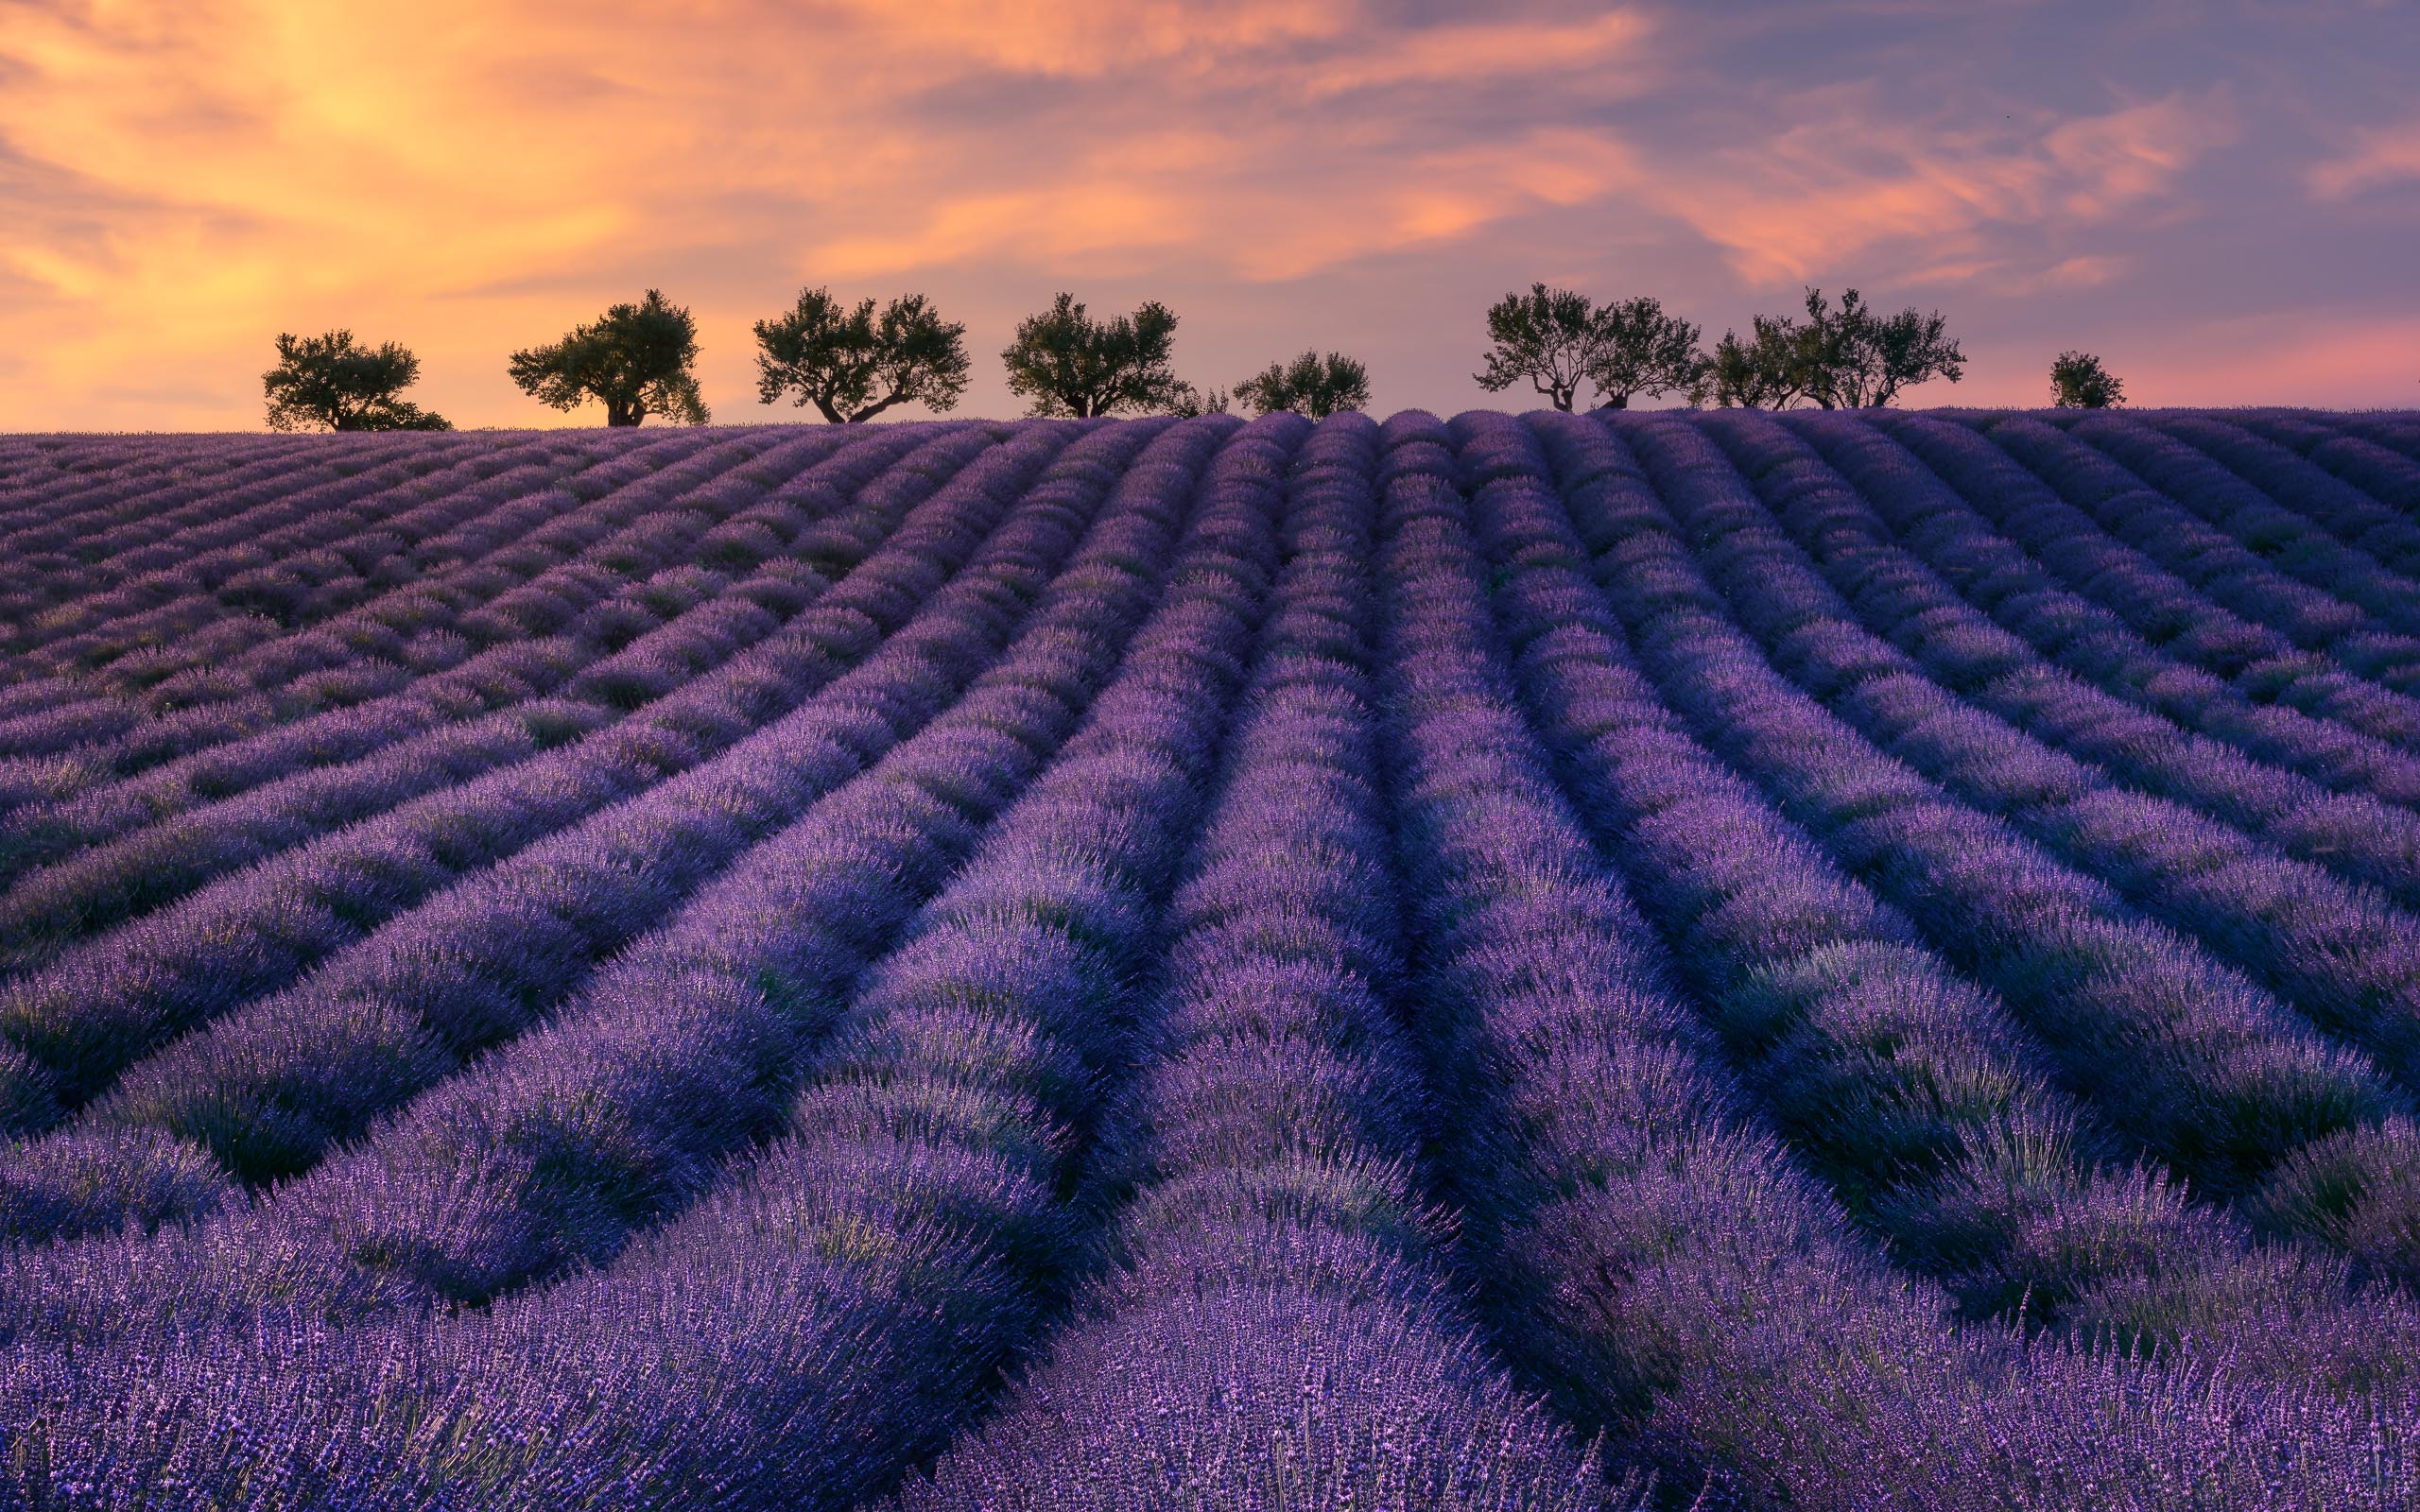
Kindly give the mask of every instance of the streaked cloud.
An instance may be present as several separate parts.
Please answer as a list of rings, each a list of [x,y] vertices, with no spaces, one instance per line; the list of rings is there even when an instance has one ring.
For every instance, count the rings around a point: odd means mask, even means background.
[[[1465,86],[1478,80],[1632,66],[1651,27],[1648,17],[1633,11],[1616,11],[1589,20],[1564,24],[1514,20],[1443,26],[1401,37],[1386,38],[1324,60],[1307,73],[1305,88],[1312,96],[1327,96],[1380,86],[1416,82]]]
[[[1299,339],[1389,354],[1375,373],[1380,404],[1474,404],[1476,309],[1534,277],[1661,296],[1719,331],[1815,282],[1975,311],[1987,345],[2029,309],[2135,322],[2238,280],[2252,301],[2308,302],[2321,275],[2286,259],[2233,269],[2222,249],[2273,227],[2244,210],[2247,195],[2285,196],[2330,248],[2334,297],[2362,235],[2326,218],[2374,189],[2420,173],[2420,128],[2347,124],[2317,150],[2275,129],[2297,77],[2312,91],[2298,109],[2394,117],[2318,54],[2264,43],[2262,90],[2189,86],[2120,23],[1927,4],[1688,8],[1646,1],[1169,0],[426,0],[408,8],[302,8],[274,0],[0,0],[0,298],[12,336],[0,373],[0,426],[251,426],[271,335],[344,325],[422,353],[424,402],[467,423],[592,423],[534,406],[503,378],[503,354],[657,284],[700,315],[705,385],[721,419],[755,418],[746,327],[813,282],[858,294],[925,288],[989,353],[1019,318],[1063,286],[1102,308],[1168,297],[1186,318],[1179,362],[1219,383]],[[1009,412],[1006,389],[980,360],[970,411]]]
[[[1187,0],[923,0],[904,5],[891,0],[842,0],[837,9],[848,16],[858,38],[879,39],[888,48],[912,55],[959,60],[991,68],[1052,76],[1089,77],[1143,64],[1177,61],[1200,67],[1224,58],[1300,42],[1343,36],[1360,17],[1357,7],[1332,0],[1234,0],[1215,5]]]
[[[1660,174],[1648,192],[1655,203],[1724,249],[1738,276],[1754,284],[1798,280],[1881,243],[1925,241],[1935,257],[1943,244],[1998,224],[2057,229],[2092,226],[2161,197],[2202,155],[2232,140],[2235,129],[2222,99],[2171,98],[2086,117],[1987,130],[1919,129],[1893,119],[1868,88],[1826,92],[1787,102],[1775,112],[1785,124],[1770,141],[1746,143],[1715,153],[1711,172],[1690,163]],[[2000,263],[1939,264],[1939,268],[1967,266],[1979,277]],[[2109,265],[2086,257],[2068,259],[2080,271]]]
[[[2342,200],[2387,183],[2420,179],[2420,120],[2393,127],[2358,132],[2351,150],[2313,166],[2307,179],[2314,195],[2323,201]]]

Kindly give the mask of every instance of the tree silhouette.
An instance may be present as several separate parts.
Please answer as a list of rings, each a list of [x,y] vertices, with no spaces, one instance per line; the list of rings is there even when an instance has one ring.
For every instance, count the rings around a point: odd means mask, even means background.
[[[391,341],[375,348],[356,345],[350,330],[339,330],[311,338],[281,333],[275,340],[280,362],[262,376],[268,403],[266,423],[275,431],[297,431],[322,428],[338,432],[396,430],[435,431],[453,429],[449,421],[397,396],[418,379],[419,361],[409,351]]]
[[[1668,392],[1694,390],[1702,381],[1707,359],[1699,352],[1700,327],[1677,317],[1666,315],[1657,299],[1641,297],[1599,308],[1595,314],[1596,344],[1584,366],[1584,375],[1605,395],[1600,407],[1625,409],[1633,396],[1659,397]]]
[[[1743,342],[1727,331],[1696,391],[1701,398],[1709,388],[1720,404],[1783,407],[1803,397],[1826,409],[1887,405],[1904,388],[1938,376],[1957,383],[1962,376],[1963,356],[1956,341],[1945,336],[1945,320],[1938,312],[1925,316],[1910,307],[1888,318],[1876,315],[1854,287],[1846,291],[1837,311],[1815,287],[1806,290],[1805,325],[1790,318],[1755,317],[1753,341]]]
[[[1805,394],[1813,371],[1807,354],[1809,336],[1790,317],[1754,317],[1751,339],[1743,342],[1734,332],[1726,331],[1691,393],[1692,402],[1703,403],[1709,392],[1719,405],[1782,408]]]
[[[1030,400],[1029,415],[1089,418],[1124,411],[1155,412],[1175,410],[1190,398],[1199,406],[1202,397],[1176,376],[1168,366],[1177,316],[1156,301],[1144,302],[1132,315],[1097,322],[1086,316],[1086,306],[1063,291],[1049,310],[1021,320],[1011,344],[1001,352],[1011,391]]]
[[[668,305],[658,290],[649,289],[642,302],[614,304],[596,324],[578,326],[557,344],[512,352],[508,369],[515,384],[545,404],[567,411],[591,399],[606,406],[608,426],[636,426],[650,413],[688,425],[707,423],[708,413],[691,368],[698,352],[695,321],[686,308]]]
[[[1258,415],[1288,409],[1319,420],[1340,411],[1364,409],[1371,400],[1367,369],[1356,359],[1332,352],[1323,355],[1312,349],[1287,363],[1272,363],[1267,369],[1236,385],[1235,397]]]
[[[1580,384],[1585,379],[1603,338],[1596,314],[1584,293],[1534,284],[1530,294],[1510,293],[1486,312],[1486,323],[1494,347],[1484,357],[1484,370],[1473,376],[1488,391],[1500,391],[1525,378],[1559,410],[1570,411]]]
[[[2124,401],[2123,382],[2106,370],[2097,356],[2080,351],[2062,352],[2051,365],[2050,373],[2054,407],[2118,407]]]
[[[1877,407],[1889,404],[1901,389],[1938,376],[1955,383],[1962,377],[1962,353],[1955,341],[1945,337],[1945,319],[1937,312],[1926,317],[1910,307],[1888,318],[1877,317],[1854,287],[1846,290],[1837,314],[1829,310],[1819,290],[1809,288],[1806,299],[1813,369],[1806,393],[1824,408]]]
[[[877,319],[873,297],[846,310],[821,287],[803,291],[794,308],[776,319],[756,321],[753,328],[760,346],[760,402],[769,404],[790,391],[799,406],[813,403],[828,422],[860,423],[896,404],[915,402],[937,413],[953,408],[967,387],[970,364],[963,343],[964,325],[942,322],[920,293],[892,300]]]
[[[1230,412],[1231,395],[1225,390],[1214,388],[1206,390],[1198,389],[1192,384],[1180,382],[1170,407],[1172,413],[1182,418],[1191,418],[1208,414],[1224,414]]]

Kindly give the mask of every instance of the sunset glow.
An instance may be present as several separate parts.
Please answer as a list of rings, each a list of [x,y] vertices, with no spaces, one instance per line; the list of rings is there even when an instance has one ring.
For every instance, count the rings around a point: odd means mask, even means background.
[[[2065,346],[2100,351],[2141,404],[2407,404],[2420,395],[2420,299],[2408,273],[2420,217],[2420,128],[2403,96],[2420,36],[2405,5],[2093,7],[1837,3],[1785,7],[1440,6],[1322,0],[825,3],[433,0],[403,8],[241,1],[0,0],[0,430],[256,428],[273,335],[341,327],[410,346],[424,363],[417,398],[465,425],[596,424],[531,404],[505,377],[505,355],[656,285],[698,315],[704,390],[719,422],[800,417],[755,404],[750,326],[818,283],[847,298],[921,290],[967,328],[977,373],[960,413],[1015,414],[995,357],[1017,320],[1064,287],[1102,311],[1159,298],[1180,313],[1179,371],[1218,386],[1310,344],[1352,351],[1371,366],[1377,411],[1490,404],[1472,382],[1486,302],[1538,278],[1614,298],[1650,292],[1716,334],[1794,305],[1806,283],[1946,311],[1970,357],[1965,383],[1918,390],[1913,404],[2042,404],[2048,359]]]

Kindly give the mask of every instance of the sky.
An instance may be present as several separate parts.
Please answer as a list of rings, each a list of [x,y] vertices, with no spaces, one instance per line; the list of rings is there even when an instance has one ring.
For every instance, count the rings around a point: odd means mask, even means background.
[[[468,427],[600,424],[601,411],[546,409],[510,385],[505,360],[655,286],[699,318],[700,380],[717,422],[814,421],[815,411],[757,403],[752,326],[820,285],[847,300],[921,292],[966,330],[975,372],[959,415],[1017,415],[997,357],[1018,320],[1066,289],[1100,316],[1157,299],[1178,312],[1178,373],[1219,387],[1310,346],[1357,355],[1371,369],[1374,410],[1534,407],[1536,394],[1478,388],[1486,305],[1538,280],[1609,300],[1650,294],[1716,335],[1800,304],[1806,284],[1944,313],[1968,357],[1963,381],[1910,390],[1907,404],[2043,404],[2059,351],[2096,352],[2141,404],[2420,405],[2420,9],[2400,0],[1818,0],[1613,6],[1515,0],[426,0],[377,7],[335,0],[0,0],[0,430],[258,429],[275,335],[343,328],[421,356],[416,401]]]

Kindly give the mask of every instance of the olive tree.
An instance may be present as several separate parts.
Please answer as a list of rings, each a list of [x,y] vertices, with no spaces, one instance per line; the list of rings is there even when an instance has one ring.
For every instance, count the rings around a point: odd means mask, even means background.
[[[1805,323],[1789,317],[1755,317],[1753,338],[1744,342],[1729,331],[1718,345],[1698,391],[1712,393],[1719,404],[1782,408],[1803,398],[1825,409],[1887,406],[1905,388],[1939,376],[1954,383],[1962,377],[1963,355],[1938,311],[1927,316],[1910,307],[1888,318],[1876,313],[1854,287],[1846,291],[1836,310],[1817,288],[1806,290]]]
[[[695,321],[686,308],[669,305],[658,290],[649,289],[642,302],[614,304],[596,323],[577,327],[557,343],[512,352],[508,369],[514,383],[544,404],[567,411],[591,399],[605,405],[608,426],[637,426],[651,413],[680,423],[705,424],[709,416],[692,369],[698,353]]]
[[[1708,361],[1699,350],[1700,327],[1683,318],[1666,313],[1657,299],[1640,297],[1600,307],[1595,314],[1596,343],[1584,366],[1584,374],[1602,394],[1600,407],[1624,409],[1634,396],[1659,397],[1667,393],[1694,391],[1701,382]]]
[[[1029,415],[1089,418],[1121,412],[1160,412],[1204,404],[1204,397],[1175,375],[1169,364],[1177,316],[1157,301],[1147,301],[1132,314],[1097,321],[1087,315],[1085,305],[1063,291],[1049,309],[1021,320],[1012,342],[1001,352],[1011,392],[1029,400]]]
[[[2105,369],[2097,355],[2069,350],[2060,353],[2051,366],[2050,376],[2054,407],[2070,408],[2118,407],[2124,403],[2123,382]]]
[[[964,347],[964,324],[943,322],[920,293],[892,300],[878,316],[872,297],[844,308],[821,287],[802,291],[795,307],[775,319],[756,321],[760,402],[769,404],[790,393],[799,407],[812,403],[829,423],[860,423],[899,404],[916,403],[936,413],[953,409],[967,387],[970,362]]]
[[[1484,357],[1484,369],[1473,377],[1485,390],[1497,392],[1526,379],[1559,410],[1568,411],[1596,357],[1601,338],[1597,314],[1584,293],[1534,283],[1530,294],[1510,293],[1486,311],[1486,324],[1493,346]]]
[[[1323,354],[1307,350],[1289,362],[1274,363],[1259,373],[1236,384],[1234,396],[1259,416],[1286,409],[1318,420],[1343,411],[1364,409],[1371,401],[1367,369],[1359,361],[1334,352]]]
[[[409,351],[390,341],[374,348],[356,344],[350,330],[337,330],[311,338],[281,333],[276,338],[278,364],[262,375],[268,403],[266,424],[278,432],[325,428],[335,432],[451,430],[451,422],[399,397],[418,378],[419,361]]]

